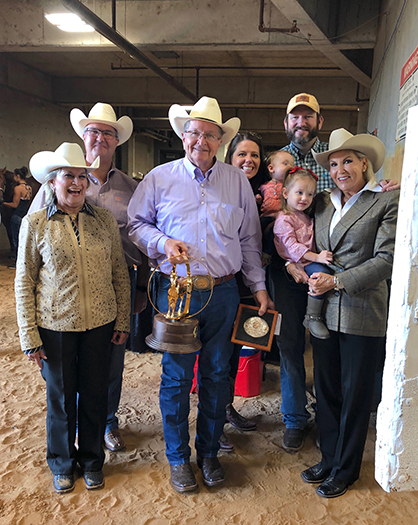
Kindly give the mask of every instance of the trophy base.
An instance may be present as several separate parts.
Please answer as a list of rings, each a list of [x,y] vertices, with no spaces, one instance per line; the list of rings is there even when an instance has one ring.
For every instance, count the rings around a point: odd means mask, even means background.
[[[201,348],[202,344],[197,337],[198,320],[191,318],[179,320],[173,320],[165,318],[161,313],[154,316],[152,335],[148,335],[145,340],[147,345],[153,349],[169,353],[184,354],[197,352]]]

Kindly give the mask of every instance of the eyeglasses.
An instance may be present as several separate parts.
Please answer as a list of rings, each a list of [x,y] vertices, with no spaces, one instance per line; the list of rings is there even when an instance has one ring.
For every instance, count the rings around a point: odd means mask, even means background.
[[[198,131],[194,131],[192,130],[190,131],[185,131],[184,133],[188,135],[190,139],[195,140],[202,138],[207,141],[210,142],[215,142],[221,140],[221,138],[214,135],[210,133],[206,133]]]
[[[95,128],[89,128],[85,129],[85,133],[86,133],[95,138],[96,138],[101,134],[105,139],[116,138],[118,137],[117,132],[108,130],[102,130]]]

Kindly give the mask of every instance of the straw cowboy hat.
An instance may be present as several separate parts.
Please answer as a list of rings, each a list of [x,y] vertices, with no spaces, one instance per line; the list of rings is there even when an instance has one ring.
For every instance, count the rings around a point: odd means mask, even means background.
[[[116,120],[116,115],[111,105],[98,102],[90,110],[88,117],[79,109],[77,108],[72,109],[70,113],[70,120],[73,127],[77,134],[82,138],[86,125],[93,123],[99,123],[111,126],[118,132],[119,145],[125,143],[131,136],[133,129],[133,123],[129,116],[122,116],[120,119]]]
[[[171,126],[177,135],[181,138],[185,123],[191,120],[199,120],[215,124],[223,130],[224,134],[222,138],[221,144],[226,144],[231,141],[238,131],[241,124],[240,118],[234,117],[226,122],[222,124],[222,114],[218,103],[216,99],[204,96],[196,102],[195,106],[182,106],[175,104],[170,107],[168,115]]]
[[[39,183],[43,184],[48,173],[58,168],[70,167],[77,168],[84,168],[91,172],[98,168],[100,164],[100,157],[96,158],[92,165],[88,166],[85,160],[82,148],[77,144],[63,142],[54,152],[50,151],[41,151],[32,156],[29,163],[30,170],[33,176]]]
[[[331,133],[329,143],[329,150],[321,153],[312,152],[316,162],[324,168],[329,171],[329,156],[333,153],[342,150],[353,150],[361,153],[366,156],[371,163],[375,172],[376,172],[382,167],[386,153],[385,147],[381,140],[372,135],[364,134],[353,135],[348,131],[343,128],[339,128]]]

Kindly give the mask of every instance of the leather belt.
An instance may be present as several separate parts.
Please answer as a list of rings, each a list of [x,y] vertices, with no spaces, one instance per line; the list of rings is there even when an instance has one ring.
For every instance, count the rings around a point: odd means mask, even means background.
[[[192,275],[193,286],[193,290],[198,291],[207,291],[211,289],[211,278],[207,275]],[[213,281],[213,287],[229,281],[234,278],[235,274],[229,274],[229,275],[222,277],[212,279]],[[163,277],[170,280],[170,275],[160,272]]]

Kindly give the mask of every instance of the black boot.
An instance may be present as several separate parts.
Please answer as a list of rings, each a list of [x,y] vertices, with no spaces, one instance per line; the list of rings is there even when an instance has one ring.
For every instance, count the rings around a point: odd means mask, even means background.
[[[257,429],[257,424],[256,422],[246,418],[238,413],[235,409],[233,405],[234,396],[235,388],[235,379],[230,377],[230,394],[226,408],[226,421],[230,423],[233,427],[241,431],[253,431]]]

